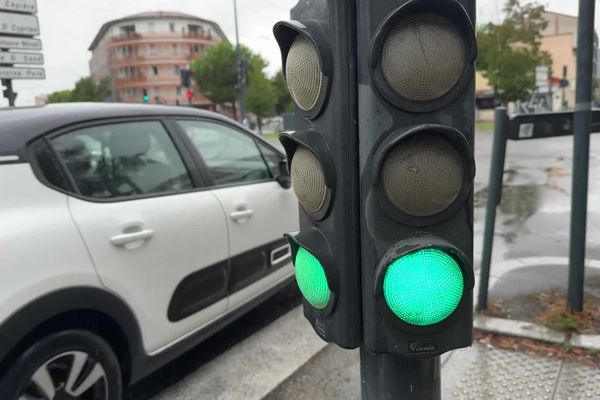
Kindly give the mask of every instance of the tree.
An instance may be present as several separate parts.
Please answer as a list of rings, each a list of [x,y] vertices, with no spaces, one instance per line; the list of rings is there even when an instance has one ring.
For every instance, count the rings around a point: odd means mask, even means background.
[[[203,95],[212,102],[216,104],[223,105],[227,103],[232,103],[234,107],[234,114],[237,114],[235,110],[235,105],[238,95],[236,88],[237,82],[236,57],[236,50],[229,42],[223,41],[217,45],[209,48],[203,56],[193,61],[190,68],[195,71],[193,78],[196,86]],[[241,53],[242,59],[249,60],[252,56],[251,50],[241,45]]]
[[[251,57],[247,77],[248,81],[248,85],[246,93],[246,103],[249,111],[253,113],[257,116],[257,123],[259,131],[262,132],[262,118],[266,116],[272,115],[278,99],[271,83],[263,71],[267,64],[258,54]]]
[[[63,90],[61,91],[53,92],[48,98],[47,102],[50,103],[61,103],[72,102],[72,91],[70,90]]]
[[[549,23],[543,18],[544,6],[534,2],[522,5],[520,0],[508,0],[503,9],[507,16],[501,24],[488,23],[478,29],[478,56],[477,67],[488,80],[494,91],[496,101],[503,103],[516,100],[525,100],[530,93],[535,87],[535,67],[541,65],[551,66],[551,58],[548,53],[540,50],[541,42],[541,33]]]
[[[105,101],[110,94],[111,93],[109,79],[104,79],[98,82],[92,77],[87,77],[77,80],[74,90],[64,90],[55,92],[50,95],[48,99],[48,103],[80,102],[93,101],[99,102],[100,101]]]
[[[291,112],[293,109],[293,105],[291,97],[288,90],[286,81],[283,72],[280,70],[271,80],[271,84],[273,88],[277,100],[275,106],[275,114],[280,115],[287,112]]]

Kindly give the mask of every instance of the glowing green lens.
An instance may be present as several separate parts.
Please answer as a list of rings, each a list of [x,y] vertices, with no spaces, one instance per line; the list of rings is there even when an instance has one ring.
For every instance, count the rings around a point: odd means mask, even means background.
[[[311,305],[317,309],[324,309],[330,301],[331,293],[323,267],[317,258],[304,248],[300,247],[296,255],[295,264],[295,277],[300,290],[304,297]]]
[[[457,307],[463,294],[464,284],[461,270],[455,259],[444,251],[437,249],[423,249],[404,256],[393,262],[388,268],[384,277],[383,290],[385,300],[388,306],[397,317],[406,322],[413,325],[423,326],[435,324],[447,318]]]

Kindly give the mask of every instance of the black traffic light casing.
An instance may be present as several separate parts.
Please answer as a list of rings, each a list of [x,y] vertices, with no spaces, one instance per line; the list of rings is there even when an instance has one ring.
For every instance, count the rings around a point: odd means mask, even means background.
[[[296,56],[289,66],[290,52],[295,43],[305,42],[305,47],[316,49],[321,75],[307,79],[320,87],[319,94],[307,103],[295,97],[295,131],[282,133],[279,139],[285,148],[294,191],[310,198],[315,192],[310,185],[317,185],[321,207],[305,207],[300,194],[300,231],[286,235],[290,241],[294,263],[299,248],[305,248],[320,262],[331,293],[330,299],[325,307],[316,308],[304,298],[304,315],[321,338],[345,348],[354,348],[360,345],[362,332],[361,318],[359,252],[359,213],[357,131],[355,41],[356,18],[354,1],[338,2],[323,0],[302,0],[291,10],[291,21],[277,23],[274,27],[274,34],[281,49],[284,73],[289,87],[301,88],[303,78],[297,81],[297,74],[303,75],[310,66],[303,65],[295,69],[305,59]],[[295,167],[295,160],[300,165],[301,152],[305,160],[307,153],[312,163],[301,165],[318,165],[322,173],[305,174],[309,170]],[[300,97],[307,93],[296,92]],[[294,90],[290,89],[293,99]]]
[[[472,302],[474,278],[472,269],[473,237],[473,181],[475,170],[473,153],[474,113],[474,65],[476,54],[474,27],[475,6],[473,0],[357,0],[358,25],[357,30],[360,185],[363,324],[365,349],[373,353],[385,353],[417,358],[433,357],[453,349],[470,346],[472,342]],[[460,300],[453,312],[442,320],[428,325],[407,323],[395,315],[387,305],[383,292],[384,276],[394,261],[423,249],[438,249],[444,251],[459,265],[464,287]],[[383,53],[392,47],[392,33],[410,37],[395,48],[399,53],[416,43],[415,49],[425,54],[431,49],[426,47],[446,43],[444,35],[428,35],[417,26],[424,19],[438,28],[439,16],[452,23],[452,32],[464,40],[464,67],[453,84],[444,90],[434,87],[428,89],[428,82],[436,82],[435,74],[413,86],[418,90],[399,92],[413,83],[409,80],[427,76],[423,71],[430,72],[452,63],[444,57],[429,59],[425,56],[421,63],[399,62],[385,64]],[[451,173],[462,183],[445,206],[434,212],[420,212],[420,204],[403,195],[402,191],[420,191],[420,186],[403,179],[395,188],[385,187],[384,176],[399,171],[406,177],[416,176],[445,157],[430,157],[427,162],[418,163],[419,152],[438,142],[440,153],[453,148],[451,160],[462,167]],[[445,183],[431,176],[422,181],[433,189],[430,196],[444,203],[444,196],[434,191]],[[415,212],[406,212],[395,205],[388,193],[397,193]],[[406,163],[384,171],[384,164],[388,158]],[[396,78],[390,70],[407,67],[398,77],[396,86],[388,82]],[[422,99],[418,97],[439,90],[438,94]],[[415,146],[403,152],[402,146]],[[394,149],[398,149],[398,156],[393,156]],[[426,43],[428,37],[437,40]],[[413,74],[408,66],[419,72]],[[383,68],[387,68],[387,79]]]

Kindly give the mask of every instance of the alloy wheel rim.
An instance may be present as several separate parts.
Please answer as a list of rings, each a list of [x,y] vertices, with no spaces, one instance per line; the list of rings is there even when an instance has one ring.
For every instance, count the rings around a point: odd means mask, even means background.
[[[108,384],[105,370],[97,360],[89,354],[81,351],[68,351],[53,357],[40,366],[33,374],[17,399],[22,400],[108,400]]]

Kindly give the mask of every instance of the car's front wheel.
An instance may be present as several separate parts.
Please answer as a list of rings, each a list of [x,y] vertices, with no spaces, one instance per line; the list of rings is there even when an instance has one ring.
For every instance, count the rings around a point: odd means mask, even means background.
[[[69,330],[50,335],[36,342],[20,355],[16,359],[0,379],[0,392],[5,400],[122,400],[122,380],[119,362],[110,346],[100,337],[88,331],[78,330]]]

